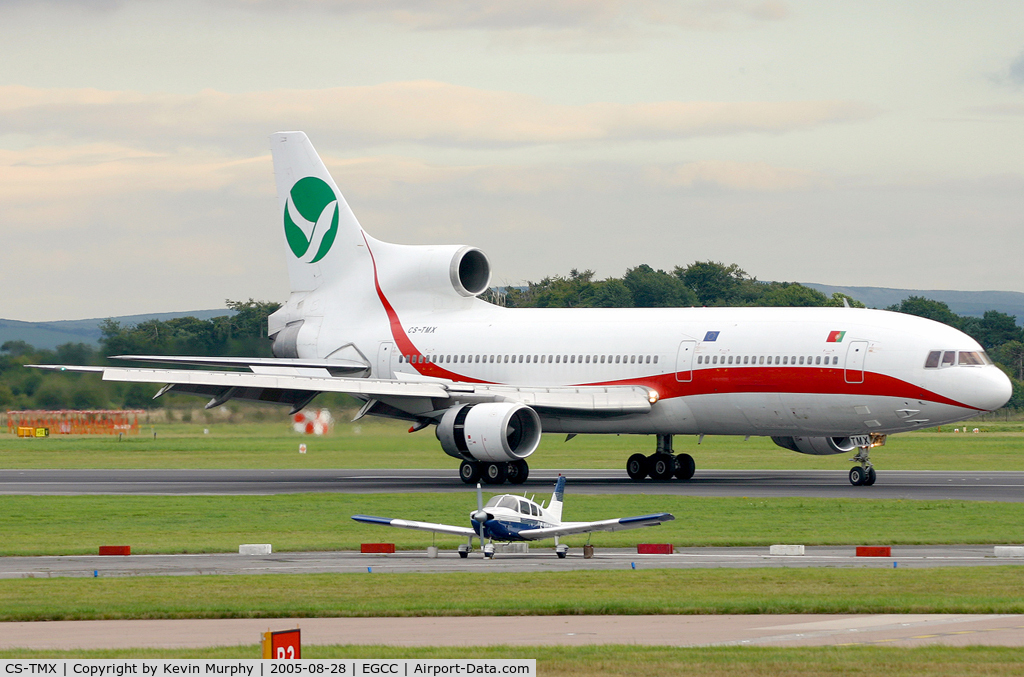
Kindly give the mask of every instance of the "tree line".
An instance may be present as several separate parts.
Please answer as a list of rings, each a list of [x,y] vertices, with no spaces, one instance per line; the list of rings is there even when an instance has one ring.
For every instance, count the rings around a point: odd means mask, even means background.
[[[51,350],[37,349],[23,341],[9,341],[0,346],[0,407],[7,409],[40,409],[145,408],[154,406],[152,385],[104,382],[89,374],[53,373],[24,368],[24,364],[110,364],[108,356],[124,354],[158,354],[271,357],[271,345],[267,338],[267,317],[281,306],[275,302],[247,300],[225,302],[235,314],[203,320],[187,317],[125,325],[111,319],[102,322],[99,348],[83,343],[68,343]],[[508,307],[554,307],[833,306],[866,307],[860,301],[839,292],[830,296],[796,282],[760,282],[735,265],[703,260],[668,272],[644,264],[628,269],[622,277],[594,280],[594,272],[573,270],[566,276],[553,276],[518,287],[493,288],[483,295],[484,300]],[[945,303],[913,295],[886,310],[917,315],[948,324],[974,337],[1014,382],[1014,395],[1007,406],[1017,409],[1024,407],[1024,334],[1012,316],[991,309],[979,317],[956,315]]]
[[[234,314],[203,320],[190,316],[165,320],[150,320],[127,326],[109,318],[100,323],[101,336],[99,346],[83,343],[65,343],[53,350],[38,349],[23,341],[9,341],[0,345],[0,407],[6,410],[39,409],[63,409],[150,408],[156,405],[152,399],[155,389],[148,384],[105,382],[93,375],[69,372],[53,372],[24,368],[25,364],[113,365],[108,356],[126,354],[229,356],[271,357],[271,346],[267,338],[267,317],[281,306],[277,303],[250,299],[246,301],[225,301]]]

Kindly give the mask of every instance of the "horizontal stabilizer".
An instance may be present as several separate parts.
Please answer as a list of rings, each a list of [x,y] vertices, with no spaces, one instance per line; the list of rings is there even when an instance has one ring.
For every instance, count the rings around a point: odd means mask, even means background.
[[[331,376],[341,374],[369,370],[369,365],[353,360],[339,360],[288,358],[211,357],[195,356],[120,355],[109,358],[117,360],[168,364],[181,364],[201,366],[232,368],[247,368],[256,373],[268,373],[272,370],[310,370],[315,369],[326,370]]]

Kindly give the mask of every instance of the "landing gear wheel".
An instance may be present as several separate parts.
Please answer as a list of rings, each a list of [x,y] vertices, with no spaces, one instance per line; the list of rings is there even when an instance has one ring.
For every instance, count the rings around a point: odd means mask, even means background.
[[[506,468],[507,463],[488,463],[483,465],[482,479],[484,483],[492,485],[499,485],[504,483],[507,475]]]
[[[557,557],[562,559],[566,558],[567,554],[567,552],[563,551],[557,551],[556,553]]]
[[[870,486],[874,484],[876,480],[876,470],[872,467],[867,468],[867,475],[863,483],[866,486]]]
[[[528,463],[524,460],[509,462],[506,469],[507,477],[507,481],[512,484],[521,485],[526,481],[529,475],[529,468]]]
[[[480,465],[481,464],[465,460],[461,463],[459,471],[461,480],[467,484],[472,485],[478,482],[481,476],[481,470]]]
[[[648,458],[651,477],[656,480],[667,480],[671,479],[675,471],[675,459],[673,455],[665,453],[657,453]]]
[[[860,486],[864,484],[867,477],[866,469],[856,466],[849,471],[849,480],[852,485],[856,486]]]
[[[688,454],[676,455],[676,462],[675,477],[681,480],[688,480],[692,478],[695,472],[695,462],[692,456]]]
[[[626,465],[627,473],[632,480],[639,481],[647,477],[649,471],[648,468],[647,457],[643,454],[637,453],[630,456]]]
[[[468,558],[469,553],[468,551],[460,550],[459,553],[460,558]]]

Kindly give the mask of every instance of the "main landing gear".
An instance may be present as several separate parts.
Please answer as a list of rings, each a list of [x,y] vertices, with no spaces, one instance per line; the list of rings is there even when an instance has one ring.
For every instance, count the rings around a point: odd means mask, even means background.
[[[464,460],[460,466],[460,478],[465,483],[471,485],[481,481],[487,484],[496,485],[502,484],[507,481],[512,484],[523,484],[529,476],[529,466],[525,460],[520,460],[509,462],[479,462]]]
[[[849,473],[849,480],[852,485],[857,486],[870,486],[874,484],[876,480],[876,472],[869,458],[869,453],[870,447],[863,446],[858,448],[858,454],[849,460],[861,464],[858,466],[854,466]]]
[[[672,446],[673,435],[657,435],[657,448],[655,453],[649,456],[638,453],[629,457],[626,466],[627,473],[631,479],[638,481],[642,480],[649,475],[653,480],[669,480],[674,477],[681,480],[688,480],[693,477],[695,470],[695,463],[693,457],[688,454],[675,455]]]

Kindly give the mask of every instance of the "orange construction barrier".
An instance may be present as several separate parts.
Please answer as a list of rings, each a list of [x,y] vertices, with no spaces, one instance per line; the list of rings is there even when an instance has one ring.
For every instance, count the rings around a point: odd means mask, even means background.
[[[145,410],[27,410],[27,411],[7,411],[7,424],[9,433],[24,436],[21,429],[48,429],[51,434],[138,434],[140,430],[138,420],[140,414],[145,414]]]

